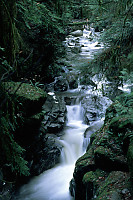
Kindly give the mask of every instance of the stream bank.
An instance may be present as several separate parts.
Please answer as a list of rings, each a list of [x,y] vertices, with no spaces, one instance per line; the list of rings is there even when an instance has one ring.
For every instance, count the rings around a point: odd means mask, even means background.
[[[85,154],[76,161],[73,177],[71,181],[70,188],[71,193],[76,200],[94,199],[98,200],[102,199],[106,200],[107,199],[113,200],[117,199],[122,200],[132,200],[132,157],[132,135],[133,123],[132,118],[133,110],[133,106],[132,99],[133,95],[132,93],[128,95],[123,95],[120,97],[107,109],[104,124],[102,128],[91,135],[90,139],[90,143]],[[121,110],[124,110],[123,114],[121,114]]]

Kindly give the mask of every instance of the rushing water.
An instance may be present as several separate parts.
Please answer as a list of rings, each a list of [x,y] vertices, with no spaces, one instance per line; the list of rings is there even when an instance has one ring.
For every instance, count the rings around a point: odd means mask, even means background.
[[[103,119],[99,119],[97,122],[93,122],[84,136],[85,130],[89,126],[83,123],[83,115],[81,105],[79,101],[72,105],[67,105],[67,122],[65,127],[63,131],[64,133],[62,137],[58,141],[63,147],[61,154],[60,163],[53,168],[46,171],[40,175],[34,178],[27,184],[23,186],[20,190],[18,197],[15,198],[18,200],[72,200],[73,198],[69,193],[69,183],[73,175],[74,168],[75,162],[84,152],[88,144],[90,135],[96,130],[101,127],[103,123]],[[81,50],[77,56],[78,56],[77,62],[88,62],[88,59],[93,58],[94,53],[100,49],[104,46],[97,47],[98,42],[89,40],[90,31],[84,30],[84,34],[80,37],[75,39],[72,37],[67,38],[65,42],[66,45],[71,48],[75,47],[75,45],[80,45]],[[76,90],[69,90],[69,93],[72,95],[78,92],[80,97],[80,93],[81,87],[80,84]],[[91,94],[92,90],[88,88],[84,95]],[[73,39],[73,43],[71,42]]]
[[[21,189],[19,196],[17,199],[22,200],[70,200],[74,199],[70,196],[69,191],[69,183],[71,179],[73,174],[75,161],[83,154],[83,136],[84,132],[87,127],[88,126],[84,124],[82,120],[82,115],[81,104],[77,105],[67,106],[67,124],[64,131],[64,134],[59,142],[64,147],[61,156],[61,160],[60,164],[51,169],[50,169],[43,173],[41,175],[34,178],[28,184],[23,186]]]

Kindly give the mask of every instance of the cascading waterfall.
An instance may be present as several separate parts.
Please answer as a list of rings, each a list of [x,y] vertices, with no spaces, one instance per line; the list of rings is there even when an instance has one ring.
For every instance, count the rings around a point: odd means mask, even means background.
[[[77,97],[75,104],[67,106],[67,123],[64,129],[64,133],[60,139],[58,137],[58,141],[63,147],[61,154],[61,159],[60,163],[53,168],[46,171],[40,175],[34,178],[27,184],[22,187],[19,194],[15,200],[70,200],[74,200],[69,193],[69,183],[72,178],[75,165],[75,161],[83,154],[87,147],[89,141],[89,137],[93,131],[97,128],[95,124],[90,125],[90,129],[84,139],[84,135],[85,131],[88,126],[83,123],[83,115],[80,103],[81,95],[83,91],[81,91],[82,86],[78,85],[78,89],[72,89],[68,91],[70,96],[76,95]],[[86,62],[88,63],[88,59],[93,59],[94,52],[98,51],[103,48],[103,44],[101,47],[97,47],[98,42],[89,40],[90,31],[84,29],[83,36],[79,37],[79,44],[81,47],[81,53],[77,54],[76,60],[77,62],[74,61],[73,64],[74,66]],[[65,43],[69,47],[69,43],[75,38],[67,37]],[[86,93],[84,90],[84,95],[88,95],[94,91],[89,87]],[[103,120],[99,121],[99,127],[101,127]],[[74,48],[75,43],[73,47],[71,44],[70,48]],[[72,62],[70,59],[70,66]],[[77,42],[76,38],[75,42]]]
[[[58,141],[63,147],[63,149],[61,155],[61,160],[60,164],[59,164],[53,168],[46,171],[39,176],[32,179],[29,183],[25,185],[21,188],[19,196],[16,198],[19,200],[71,200],[73,199],[69,193],[69,183],[72,177],[76,160],[83,154],[83,136],[84,132],[87,127],[87,125],[83,124],[82,118],[81,105],[79,104],[77,105],[67,106],[67,124],[64,130],[64,134],[60,140]]]

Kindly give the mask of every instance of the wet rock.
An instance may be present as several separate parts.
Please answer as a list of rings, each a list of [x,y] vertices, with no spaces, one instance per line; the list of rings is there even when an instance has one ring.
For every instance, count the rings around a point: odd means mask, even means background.
[[[86,195],[87,199],[91,199],[93,196],[94,191],[92,190],[94,190],[94,186],[93,183],[96,178],[96,177],[93,171],[89,171],[91,172],[86,173],[83,178],[83,180],[82,180],[85,187],[86,193]]]
[[[79,47],[73,47],[71,50],[72,53],[77,54],[81,52],[81,48]]]
[[[99,43],[94,47],[101,47],[101,44]]]
[[[75,31],[70,33],[70,35],[74,36],[75,37],[83,36],[83,31],[81,30],[77,30]]]
[[[70,74],[70,72],[67,76],[67,80],[69,85],[69,89],[76,89],[78,86],[78,80],[76,74],[75,76]]]
[[[45,85],[45,89],[48,94],[49,92],[51,92],[49,93],[54,92],[54,88],[55,82],[51,82],[53,83],[47,84]]]
[[[70,104],[76,100],[76,98],[72,97],[68,97],[67,95],[64,99],[66,103],[66,105],[72,105]]]
[[[96,191],[98,187],[99,187],[101,183],[105,181],[105,180],[108,175],[107,173],[99,169],[98,168],[95,172],[93,171],[87,172],[83,177],[82,181],[84,185],[87,199],[92,199],[95,193],[95,196],[97,196],[96,193],[97,195]]]
[[[41,113],[38,113],[28,118],[25,118],[23,124],[16,130],[15,134],[15,138],[19,143],[20,144],[24,147],[26,148],[27,147],[33,142],[31,141],[35,141],[39,134],[39,130],[41,125],[41,123],[44,117],[44,113],[43,112],[39,112]]]
[[[64,79],[61,75],[60,77],[56,78],[54,85],[54,90],[57,91],[62,91],[60,92],[65,91],[68,89],[68,83],[65,77]]]
[[[94,152],[95,162],[96,166],[104,170],[114,171],[115,170],[128,171],[128,165],[127,160],[123,155],[117,156],[111,151],[111,149],[103,147],[104,146],[99,146]]]
[[[121,192],[121,188],[125,188],[124,187],[128,185],[128,181],[125,180],[129,178],[129,177],[128,173],[118,171],[114,171],[110,173],[109,174],[104,171],[102,171],[99,169],[95,170],[97,171],[92,171],[88,172],[84,175],[83,180],[82,179],[85,188],[86,196],[88,200],[92,199],[94,197],[94,195],[97,200],[103,199],[106,200],[110,199],[111,200],[122,200],[123,198],[123,196]],[[127,198],[128,199],[130,199],[130,194],[128,189]],[[123,191],[124,189],[122,190]]]
[[[103,28],[99,26],[95,26],[95,32],[100,32],[104,29]]]
[[[4,170],[0,169],[0,200],[10,200],[12,196],[13,190],[14,185],[13,182],[9,182],[9,178],[8,180],[8,182],[6,178],[7,176],[5,177],[3,173],[3,171]],[[9,173],[12,171],[8,172]],[[12,180],[14,180],[13,178]]]
[[[32,140],[31,142],[27,148],[26,159],[28,161],[30,169],[31,176],[36,175],[38,175],[44,171],[53,167],[58,163],[60,159],[61,149],[61,145],[59,145],[57,141],[57,136],[54,134],[58,134],[62,129],[64,127],[66,115],[66,106],[64,100],[65,99],[54,95],[48,95],[47,100],[46,100],[44,105],[43,106],[43,119],[41,122],[40,129],[38,132],[38,136],[36,133],[36,139],[35,137],[33,142]]]
[[[33,161],[30,172],[31,172],[32,175],[38,175],[47,170],[53,167],[58,163],[59,163],[60,159],[61,152],[62,146],[56,141],[56,137],[52,135],[46,135],[46,140],[43,144],[42,142],[42,149],[37,148],[37,149],[33,151],[35,151]]]
[[[125,195],[130,192],[129,191],[127,188],[126,188],[124,189],[120,192],[124,195]]]
[[[57,96],[51,96],[49,95],[44,105],[43,104],[43,109],[45,113],[44,115],[44,119],[43,119],[41,127],[41,131],[45,133],[58,133],[64,127],[66,116],[66,107],[65,102],[63,97],[61,98]]]
[[[70,184],[69,188],[71,196],[75,197],[73,196],[75,196],[75,191],[76,187],[75,186],[75,182],[73,178],[70,182]]]
[[[106,109],[110,103],[106,97],[102,97],[98,96],[100,97],[94,95],[90,95],[86,97],[81,101],[82,106],[84,110],[84,119],[87,124],[89,124],[89,122],[97,120],[100,116],[101,119],[104,115],[104,113]]]

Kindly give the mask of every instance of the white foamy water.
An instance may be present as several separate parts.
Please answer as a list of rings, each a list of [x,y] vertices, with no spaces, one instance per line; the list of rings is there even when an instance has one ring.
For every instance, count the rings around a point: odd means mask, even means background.
[[[64,135],[62,137],[58,142],[63,146],[63,149],[61,155],[61,163],[53,168],[46,171],[40,175],[32,179],[28,184],[24,185],[21,189],[18,198],[17,196],[17,200],[67,200],[71,200],[73,199],[69,193],[69,183],[72,178],[75,164],[75,162],[83,153],[83,135],[87,126],[88,125],[83,124],[82,119],[81,105],[74,105],[72,106],[67,106],[67,120],[68,122],[66,127],[64,131]]]

